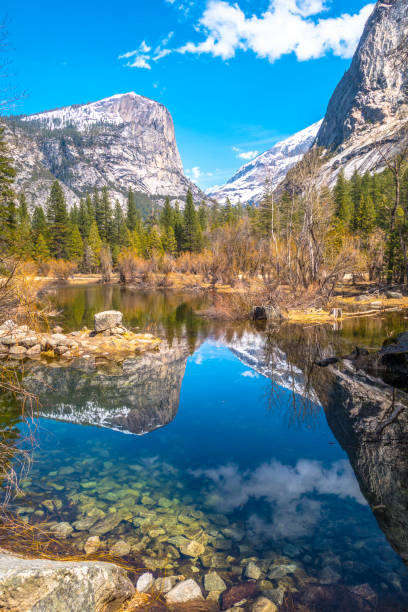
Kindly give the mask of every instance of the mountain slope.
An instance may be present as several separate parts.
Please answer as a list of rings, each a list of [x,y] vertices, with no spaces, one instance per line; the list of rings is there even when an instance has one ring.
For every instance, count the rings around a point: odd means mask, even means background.
[[[403,47],[408,47],[408,9],[407,0],[380,0],[368,20],[349,69],[338,84],[329,103],[325,117],[316,139],[316,144],[335,153],[325,168],[325,175],[332,184],[340,167],[344,167],[347,177],[356,169],[361,173],[370,170],[380,170],[384,165],[378,150],[379,145],[390,155],[397,151],[398,145],[398,135],[402,127],[408,120],[408,73],[406,60],[401,52]]]
[[[123,201],[129,188],[137,192],[155,196],[164,195],[183,197],[190,187],[196,197],[200,197],[201,191],[185,177],[175,138],[173,122],[169,111],[162,105],[154,101],[131,92],[126,94],[120,94],[92,103],[70,106],[33,115],[7,119],[7,135],[17,171],[17,188],[25,191],[31,201],[45,201],[52,181],[57,178],[61,181],[69,202],[75,202],[88,191],[107,185],[115,197]]]
[[[273,190],[284,179],[289,169],[295,165],[311,147],[322,122],[320,121],[297,133],[284,141],[277,143],[274,147],[258,156],[250,162],[241,167],[233,177],[224,185],[211,188],[206,194],[223,204],[228,197],[233,204],[238,202],[247,203],[256,203],[261,199],[265,189],[265,181],[269,179]]]

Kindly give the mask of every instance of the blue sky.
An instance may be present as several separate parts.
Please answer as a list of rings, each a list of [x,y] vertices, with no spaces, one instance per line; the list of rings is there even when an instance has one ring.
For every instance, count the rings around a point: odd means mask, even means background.
[[[221,0],[126,0],[72,1],[58,4],[53,0],[3,0],[0,16],[6,19],[9,36],[12,79],[18,91],[27,93],[14,112],[31,113],[66,105],[97,100],[118,93],[134,91],[163,103],[170,111],[174,120],[178,145],[186,172],[203,188],[225,182],[235,170],[257,153],[265,151],[279,140],[315,122],[323,116],[331,93],[349,64],[354,49],[373,5],[361,0],[239,0],[235,3]]]

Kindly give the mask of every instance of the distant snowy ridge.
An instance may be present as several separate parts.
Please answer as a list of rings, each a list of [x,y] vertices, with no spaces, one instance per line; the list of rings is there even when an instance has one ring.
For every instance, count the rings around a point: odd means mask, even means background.
[[[216,186],[208,190],[206,194],[224,204],[228,197],[233,204],[239,203],[256,203],[260,201],[264,192],[266,179],[270,180],[272,189],[276,188],[285,177],[290,168],[300,161],[306,152],[310,149],[314,142],[323,120],[321,120],[311,126],[278,143],[269,150],[261,154],[240,168],[232,178],[224,186]]]

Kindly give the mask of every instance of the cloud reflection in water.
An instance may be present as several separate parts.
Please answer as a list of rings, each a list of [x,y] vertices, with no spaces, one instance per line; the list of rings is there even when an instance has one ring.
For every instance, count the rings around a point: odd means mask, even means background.
[[[323,500],[312,497],[318,495],[334,495],[342,499],[349,498],[362,505],[367,505],[361,493],[351,467],[346,460],[337,461],[327,468],[317,461],[302,459],[293,466],[283,464],[276,460],[262,464],[253,471],[241,472],[236,464],[228,464],[215,469],[195,470],[190,473],[197,478],[206,477],[210,482],[206,503],[221,512],[231,512],[243,506],[251,499],[267,502],[270,507],[272,519],[268,521],[255,514],[249,518],[249,528],[256,534],[263,534],[273,539],[302,537],[311,531],[321,516]]]

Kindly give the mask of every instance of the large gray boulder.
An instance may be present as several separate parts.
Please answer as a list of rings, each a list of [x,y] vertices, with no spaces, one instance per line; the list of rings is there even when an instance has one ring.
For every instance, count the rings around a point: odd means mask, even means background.
[[[114,609],[133,595],[134,588],[125,571],[112,563],[94,562],[63,562],[39,559],[24,559],[6,554],[0,554],[0,609],[5,611],[34,612],[98,612]]]
[[[94,316],[94,328],[95,332],[101,332],[115,328],[122,325],[123,314],[119,311],[115,311],[114,310],[97,313]]]

